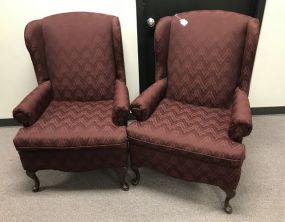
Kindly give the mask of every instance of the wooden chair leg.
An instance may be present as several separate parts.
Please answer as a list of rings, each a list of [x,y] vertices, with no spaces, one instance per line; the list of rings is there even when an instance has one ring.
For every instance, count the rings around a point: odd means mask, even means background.
[[[226,195],[226,197],[224,203],[224,210],[227,214],[231,214],[233,210],[232,207],[229,202],[235,195],[236,194],[235,190],[228,190],[222,189],[225,191]]]
[[[26,175],[31,178],[34,182],[34,185],[32,189],[33,192],[38,192],[40,187],[40,182],[36,174],[36,172],[32,171],[26,171]]]
[[[135,174],[135,178],[132,179],[131,182],[134,186],[138,185],[140,181],[140,173],[138,168],[133,166],[131,166],[131,168]]]
[[[115,171],[117,174],[119,178],[120,182],[120,183],[122,190],[127,191],[129,190],[129,186],[125,179],[127,174],[127,169],[126,167],[122,167],[120,168],[116,168]]]

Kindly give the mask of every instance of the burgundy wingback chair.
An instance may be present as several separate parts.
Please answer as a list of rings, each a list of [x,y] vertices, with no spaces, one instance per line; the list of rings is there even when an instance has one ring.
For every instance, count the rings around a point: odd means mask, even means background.
[[[193,11],[179,14],[175,16],[162,18],[158,23],[155,32],[155,82],[131,103],[131,109],[137,120],[127,127],[131,159],[131,166],[136,175],[132,182],[135,186],[140,180],[139,167],[149,167],[172,176],[186,180],[205,183],[218,186],[227,193],[223,209],[228,213],[233,212],[228,200],[234,197],[236,188],[240,178],[242,164],[245,157],[245,147],[242,143],[242,138],[249,135],[252,129],[252,121],[248,95],[259,30],[259,23],[257,19],[244,15],[231,12],[219,11]],[[188,20],[188,24],[184,27],[182,19]]]
[[[128,90],[125,84],[125,75],[123,53],[119,18],[102,14],[79,12],[54,15],[30,22],[25,28],[25,42],[32,59],[37,79],[38,85],[13,111],[14,118],[24,125],[17,134],[14,140],[15,146],[19,154],[23,166],[28,176],[34,180],[35,184],[32,191],[38,191],[40,185],[39,180],[35,173],[39,170],[51,169],[72,172],[88,171],[100,168],[114,168],[120,177],[121,188],[128,191],[128,184],[124,181],[127,168],[128,156],[126,127],[129,110],[129,103]]]

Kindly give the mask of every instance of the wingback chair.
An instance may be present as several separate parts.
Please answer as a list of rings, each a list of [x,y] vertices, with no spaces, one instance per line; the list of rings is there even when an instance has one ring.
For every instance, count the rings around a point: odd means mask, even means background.
[[[93,13],[74,12],[54,15],[30,22],[25,28],[25,41],[33,63],[37,79],[38,85],[13,111],[14,118],[24,125],[13,140],[20,157],[23,166],[28,176],[34,180],[35,184],[33,191],[38,191],[40,184],[35,171],[49,169],[71,172],[89,171],[101,168],[114,168],[119,176],[122,189],[128,190],[128,184],[124,181],[127,168],[128,156],[126,127],[129,108],[128,90],[125,84],[125,75],[123,53],[119,18],[112,16]]]
[[[242,143],[242,138],[249,135],[252,129],[252,121],[248,95],[259,30],[259,23],[257,19],[244,15],[231,12],[219,11],[193,11],[179,14],[175,16],[162,18],[158,23],[155,32],[155,82],[131,103],[131,109],[137,120],[127,127],[130,148],[131,166],[136,175],[132,182],[135,186],[140,180],[139,167],[149,167],[177,178],[219,186],[226,194],[224,209],[228,214],[233,211],[228,201],[235,196],[235,192],[240,178],[241,169],[245,156],[245,147]]]

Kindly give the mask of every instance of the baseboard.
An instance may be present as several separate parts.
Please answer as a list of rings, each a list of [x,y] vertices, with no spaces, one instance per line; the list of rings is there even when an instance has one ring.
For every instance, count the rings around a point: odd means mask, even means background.
[[[261,107],[251,108],[252,114],[255,115],[266,115],[281,114],[285,114],[285,106],[279,106],[277,107]],[[6,119],[0,119],[0,127],[11,126],[20,126],[21,124],[17,122],[17,121],[12,118],[8,118]],[[135,120],[135,116],[131,113],[130,112],[128,119],[131,120]]]
[[[253,115],[264,115],[281,114],[285,114],[285,106],[279,106],[277,107],[261,107],[251,108],[251,110]]]
[[[6,119],[0,119],[0,127],[11,126],[20,126],[21,124],[12,118],[8,118]]]

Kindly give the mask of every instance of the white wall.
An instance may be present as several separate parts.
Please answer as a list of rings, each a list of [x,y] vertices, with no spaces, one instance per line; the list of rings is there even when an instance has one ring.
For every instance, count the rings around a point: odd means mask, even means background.
[[[97,12],[115,15],[119,17],[121,25],[124,51],[125,66],[127,77],[127,83],[130,94],[130,99],[134,99],[139,93],[138,57],[137,48],[136,8],[135,0],[58,0],[54,1],[50,0],[0,0],[0,119],[12,117],[12,110],[22,99],[29,92],[37,85],[32,63],[24,42],[24,37],[23,37],[25,25],[31,20],[38,19],[53,14],[72,11],[84,11]]]
[[[285,106],[285,0],[267,0],[259,42],[256,56],[254,69],[250,93],[250,99],[252,108],[253,107]]]
[[[12,117],[11,113],[13,108],[20,102],[22,98],[36,86],[36,79],[30,58],[25,46],[23,35],[25,25],[30,21],[36,19],[52,14],[70,11],[89,11],[100,12],[119,16],[121,23],[124,49],[124,53],[128,87],[130,92],[131,100],[135,98],[139,92],[138,59],[137,52],[136,13],[135,0],[58,0],[54,1],[48,0],[0,0],[0,119]],[[266,8],[257,53],[250,93],[250,99],[252,107],[277,106],[285,106],[285,0],[267,0]]]

